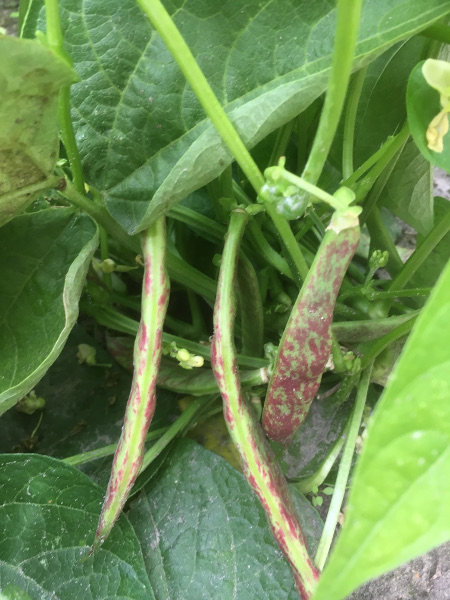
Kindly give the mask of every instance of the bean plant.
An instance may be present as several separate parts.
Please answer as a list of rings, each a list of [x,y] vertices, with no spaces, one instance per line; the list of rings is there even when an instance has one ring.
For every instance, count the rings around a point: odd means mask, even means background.
[[[17,37],[0,36],[0,171],[1,493],[0,597],[9,600],[130,598],[135,599],[341,600],[362,585],[450,539],[450,349],[450,203],[432,194],[433,167],[450,170],[449,0],[344,0],[307,2],[212,0],[20,0]]]

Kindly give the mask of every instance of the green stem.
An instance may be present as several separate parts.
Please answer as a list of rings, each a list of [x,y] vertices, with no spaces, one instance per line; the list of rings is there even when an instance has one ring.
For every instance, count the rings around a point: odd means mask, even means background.
[[[197,97],[203,108],[253,187],[257,194],[265,183],[263,176],[217,98],[191,52],[172,19],[159,0],[138,0],[139,5],[149,18],[165,43]],[[276,211],[274,207],[268,205],[267,212],[271,217],[290,256],[294,265],[301,277],[306,276],[304,259],[288,223]]]
[[[395,136],[390,136],[382,146],[373,154],[357,169],[346,179],[341,184],[346,187],[353,187],[355,183],[377,163],[384,155],[388,150],[395,139]]]
[[[408,139],[409,135],[409,127],[406,121],[401,130],[387,147],[382,155],[375,165],[357,184],[355,190],[356,198],[356,202],[362,201],[366,196],[375,183],[377,179],[395,156],[403,147]]]
[[[88,452],[75,455],[62,459],[62,462],[74,466],[86,463],[96,459],[114,455],[118,444],[111,444]],[[170,428],[165,427],[157,430],[150,431],[145,438],[146,443],[161,436]]]
[[[208,406],[218,397],[216,394],[196,398],[182,414],[177,419],[163,434],[152,446],[145,454],[141,465],[140,474],[150,465],[171,441],[179,434],[191,428],[193,423]]]
[[[343,179],[349,178],[353,172],[354,135],[356,122],[357,111],[364,82],[368,67],[364,67],[355,74],[349,87],[347,105],[344,124],[343,137],[342,167]]]
[[[222,241],[226,231],[225,226],[187,207],[180,204],[178,204],[172,207],[168,215],[170,218],[183,223],[197,230],[206,239],[213,242]]]
[[[169,14],[159,0],[137,0],[140,7],[149,18],[156,30],[160,35],[201,104],[206,113],[250,182],[257,193],[264,184],[263,176],[222,107],[189,48]]]
[[[334,365],[334,371],[338,373],[342,373],[347,371],[344,362],[344,357],[338,340],[335,334],[332,329],[331,334],[331,340],[332,344],[331,348],[333,361]]]
[[[393,330],[400,325],[417,316],[420,311],[415,311],[405,315],[388,317],[376,320],[348,321],[333,323],[332,329],[338,340],[345,342],[364,342],[373,340],[382,337]]]
[[[429,296],[434,288],[429,287],[427,288],[419,288],[402,290],[384,291],[373,291],[363,294],[366,298],[372,301],[374,300],[387,299],[393,299],[403,297],[416,297]]]
[[[369,345],[361,361],[361,368],[363,369],[367,367],[376,357],[393,343],[405,336],[410,332],[414,325],[418,315],[415,315],[406,322],[400,325],[390,332],[380,338],[375,342]]]
[[[322,571],[329,552],[340,512],[346,489],[353,458],[354,451],[363,413],[369,387],[372,364],[370,363],[362,375],[356,398],[342,457],[339,468],[334,491],[322,534],[315,557],[315,562]]]
[[[321,464],[317,471],[311,476],[292,484],[300,493],[305,494],[312,492],[314,488],[317,488],[322,485],[330,472],[343,447],[349,431],[351,422],[351,416],[346,424],[344,429],[341,434],[335,442],[325,459]]]
[[[450,44],[450,27],[443,23],[436,23],[421,32],[421,34],[431,39],[446,43],[446,44]]]
[[[337,0],[337,22],[330,76],[327,85],[327,90],[319,124],[310,154],[302,175],[307,181],[315,184],[319,178],[331,147],[342,111],[351,72],[359,27],[361,10],[361,0]]]
[[[294,119],[284,125],[278,130],[277,137],[275,141],[269,161],[268,166],[272,166],[278,164],[280,157],[284,156],[291,136],[295,120]]]
[[[442,218],[428,234],[412,255],[402,267],[400,271],[393,280],[388,289],[391,292],[401,290],[406,283],[411,280],[417,270],[423,263],[435,247],[450,230],[450,211],[447,211],[446,215]]]
[[[374,209],[377,205],[383,191],[392,173],[403,150],[403,147],[398,150],[396,154],[388,164],[375,182],[373,186],[368,193],[365,199],[362,214],[361,212],[360,220],[361,226],[363,226]]]
[[[374,208],[369,216],[367,220],[367,225],[369,230],[371,243],[371,248],[386,251],[389,253],[389,259],[386,268],[391,275],[396,275],[403,269],[403,263],[398,253],[397,249],[382,220],[380,212],[378,208]]]
[[[250,219],[248,226],[248,236],[254,249],[256,250],[258,255],[279,272],[291,279],[293,278],[289,265],[285,259],[268,243],[255,219]]]
[[[308,272],[308,267],[301,250],[289,224],[282,216],[278,214],[274,205],[269,202],[265,204],[266,212],[268,213],[277,229],[288,255],[291,260],[294,272],[297,276],[295,278],[299,284],[305,279]]]
[[[71,168],[74,185],[78,192],[83,194],[85,190],[82,166],[76,142],[70,110],[70,85],[62,87],[59,94],[58,115],[62,140],[68,156]],[[72,62],[64,47],[64,38],[61,30],[59,13],[58,0],[45,0],[46,20],[46,32],[48,44],[51,49],[54,53],[72,68]]]
[[[112,308],[106,306],[97,308],[91,307],[85,311],[96,319],[99,324],[117,331],[131,335],[136,337],[139,326],[139,322],[124,315]],[[209,346],[202,344],[177,336],[164,332],[163,335],[163,342],[169,344],[174,342],[178,348],[186,348],[190,353],[201,356],[207,360],[210,360],[210,350]],[[238,364],[242,367],[252,369],[262,369],[268,367],[268,362],[266,359],[241,355],[238,355]]]

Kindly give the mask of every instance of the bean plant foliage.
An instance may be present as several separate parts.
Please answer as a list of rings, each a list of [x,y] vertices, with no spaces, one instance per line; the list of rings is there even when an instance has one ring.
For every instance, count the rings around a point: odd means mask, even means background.
[[[450,352],[450,203],[433,195],[432,176],[434,165],[450,172],[449,0],[218,1],[204,0],[20,0],[17,38],[0,35],[0,416],[0,597],[7,600],[134,599],[342,600],[362,584],[450,539]],[[414,249],[405,245],[405,226],[416,230]]]

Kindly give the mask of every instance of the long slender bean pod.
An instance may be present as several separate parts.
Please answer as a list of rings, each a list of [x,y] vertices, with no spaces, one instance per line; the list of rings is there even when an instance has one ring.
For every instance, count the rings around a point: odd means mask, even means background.
[[[331,336],[331,327],[334,307],[341,284],[349,263],[358,245],[360,234],[357,217],[352,216],[342,221],[341,212],[335,212],[291,313],[280,343],[278,355],[269,385],[265,402],[262,421],[264,430],[270,438],[284,444],[288,444],[293,435],[305,418],[319,386],[323,372],[330,355],[332,343]]]
[[[305,540],[290,497],[286,481],[257,420],[256,415],[246,402],[241,391],[236,354],[233,337],[233,329],[236,313],[235,287],[239,244],[247,218],[245,211],[233,211],[223,253],[218,286],[218,291],[214,311],[214,333],[211,356],[214,373],[223,398],[225,420],[231,437],[239,453],[242,462],[244,474],[263,505],[275,538],[290,564],[298,590],[302,600],[307,600],[311,597],[318,579],[319,573],[308,554]]]
[[[156,402],[156,380],[161,357],[163,324],[169,297],[169,282],[165,267],[166,246],[165,231],[165,218],[162,217],[147,229],[142,238],[142,248],[145,264],[142,297],[142,316],[134,348],[134,374],[120,439],[114,457],[111,475],[91,552],[95,551],[107,538],[127,499],[141,466],[143,455],[145,438],[155,410]]]

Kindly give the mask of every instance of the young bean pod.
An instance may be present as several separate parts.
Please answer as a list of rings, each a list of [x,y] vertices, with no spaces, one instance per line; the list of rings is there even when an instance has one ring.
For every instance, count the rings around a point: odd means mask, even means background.
[[[234,344],[233,333],[236,310],[235,286],[239,243],[248,217],[244,211],[236,210],[232,214],[221,263],[217,295],[214,310],[214,334],[211,353],[212,366],[224,403],[224,416],[231,437],[240,455],[244,474],[263,505],[274,536],[290,564],[301,600],[307,600],[311,597],[319,576],[319,572],[309,556],[303,534],[291,499],[286,481],[257,420],[256,415],[246,402],[242,392],[239,379],[236,350]]]
[[[312,401],[318,389],[332,347],[331,328],[334,307],[341,283],[351,259],[358,245],[360,234],[357,216],[353,215],[350,210],[347,217],[339,212],[335,212],[295,303],[280,343],[278,355],[269,385],[265,402],[262,421],[264,430],[270,438],[285,445],[289,444],[294,433],[305,419]]]
[[[120,439],[114,457],[112,470],[91,553],[98,549],[108,536],[124,505],[141,467],[143,456],[145,438],[155,410],[156,402],[155,390],[158,370],[161,357],[163,324],[169,297],[169,282],[165,268],[166,241],[165,236],[165,219],[162,217],[149,227],[143,235],[142,242],[143,257],[145,262],[142,298],[142,316],[134,348],[134,374]]]

